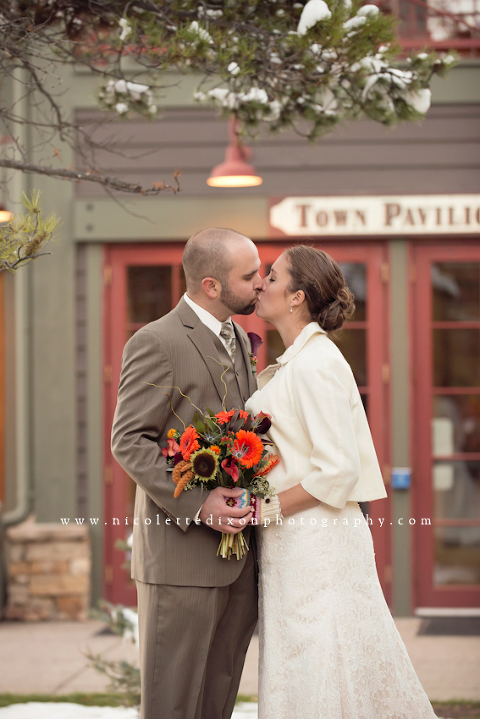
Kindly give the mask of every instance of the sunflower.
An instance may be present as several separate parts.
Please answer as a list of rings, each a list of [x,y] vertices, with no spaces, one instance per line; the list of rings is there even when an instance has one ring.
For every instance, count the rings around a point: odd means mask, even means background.
[[[240,430],[235,434],[236,438],[234,442],[233,453],[242,467],[250,468],[258,463],[262,456],[264,448],[262,441],[254,432]]]
[[[180,442],[180,451],[185,461],[190,460],[191,456],[194,452],[200,448],[200,444],[197,440],[199,436],[195,429],[190,424],[186,429],[182,435]]]
[[[206,449],[200,449],[191,455],[190,463],[194,476],[201,481],[207,482],[214,479],[218,469],[218,461],[216,453],[208,448]]]

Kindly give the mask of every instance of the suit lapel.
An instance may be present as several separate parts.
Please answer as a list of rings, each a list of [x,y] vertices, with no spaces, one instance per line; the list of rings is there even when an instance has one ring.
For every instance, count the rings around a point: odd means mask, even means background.
[[[245,365],[247,369],[248,383],[250,395],[254,393],[257,389],[257,381],[252,369],[250,357],[250,351],[249,340],[245,340],[239,330],[237,325],[234,323],[235,328],[236,330],[237,344],[239,344],[241,348]]]
[[[201,321],[198,316],[186,302],[182,298],[178,304],[176,309],[187,331],[189,338],[197,349],[202,359],[205,363],[210,373],[212,380],[220,398],[223,403],[227,390],[226,388],[225,375],[222,380],[222,375],[227,367],[232,371],[231,365],[227,363],[222,363],[218,355],[218,351],[214,341],[214,333],[207,327]]]
[[[231,374],[232,366],[228,363],[222,363],[218,357],[218,351],[213,340],[213,332],[199,321],[198,325],[189,332],[189,337],[199,352],[209,371],[222,403],[227,393],[226,380],[225,374],[222,380],[222,375],[227,369]]]

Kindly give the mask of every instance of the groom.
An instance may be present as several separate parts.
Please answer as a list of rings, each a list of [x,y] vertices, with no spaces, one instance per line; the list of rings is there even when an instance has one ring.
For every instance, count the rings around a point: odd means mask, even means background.
[[[240,490],[220,487],[208,492],[197,486],[174,499],[175,486],[161,450],[167,446],[167,430],[190,424],[196,407],[220,412],[223,399],[226,409],[241,408],[257,386],[250,364],[248,336],[229,318],[233,314],[251,314],[264,284],[259,275],[260,261],[253,241],[230,229],[212,228],[197,233],[187,242],[183,256],[187,290],[174,311],[140,329],[125,345],[112,437],[113,456],[137,484],[133,539],[132,574],[137,586],[140,639],[141,688],[141,719],[229,719],[232,714],[245,656],[257,619],[256,563],[253,530],[247,525],[252,513],[226,505],[226,499],[240,495]],[[241,560],[216,557],[221,532],[236,533],[242,530],[250,549]]]

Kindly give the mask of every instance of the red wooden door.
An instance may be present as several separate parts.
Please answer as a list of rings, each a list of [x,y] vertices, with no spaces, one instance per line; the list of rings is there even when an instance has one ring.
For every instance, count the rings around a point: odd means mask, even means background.
[[[105,406],[104,450],[105,454],[104,513],[105,530],[104,553],[105,573],[104,598],[130,606],[136,605],[136,590],[128,568],[124,566],[130,554],[115,547],[117,540],[125,540],[131,535],[134,516],[135,483],[112,458],[110,447],[110,437],[120,375],[122,350],[127,340],[141,327],[167,313],[177,304],[185,289],[185,283],[181,262],[183,245],[176,244],[111,246],[105,248],[104,344]]]
[[[126,554],[114,547],[116,540],[126,538],[131,532],[131,524],[134,514],[134,483],[112,459],[110,451],[110,435],[120,371],[122,349],[128,338],[144,324],[168,312],[179,300],[184,290],[184,281],[181,263],[183,244],[161,244],[157,245],[111,246],[105,250],[105,268],[107,283],[105,291],[105,458],[105,583],[104,596],[111,601],[134,605],[135,588],[123,566]],[[364,401],[381,466],[388,477],[388,372],[386,250],[381,243],[324,245],[322,247],[339,262],[356,297],[357,310],[354,318],[348,324],[338,344],[352,367]],[[388,500],[380,500],[365,508],[371,518],[377,565],[387,601],[391,601],[390,517]],[[254,331],[266,340],[259,351],[259,371],[285,351],[276,330],[255,315],[234,317],[248,331]],[[267,274],[270,266],[286,246],[281,243],[260,243],[258,247],[262,263],[262,272]],[[379,517],[385,520],[380,528]]]
[[[388,485],[390,476],[389,455],[389,367],[388,344],[388,258],[387,249],[383,243],[322,243],[311,244],[327,252],[339,263],[356,300],[356,311],[352,320],[346,324],[343,334],[338,341],[338,345],[352,368],[363,399],[383,475]],[[388,498],[362,507],[372,521],[371,527],[379,576],[388,604],[392,601],[391,537],[390,524],[390,502]],[[259,351],[259,369],[275,362],[284,349],[276,329],[254,315],[235,319],[249,331],[254,331],[266,340]],[[264,276],[269,273],[269,268],[286,246],[279,243],[258,243]]]
[[[414,364],[414,483],[413,488],[414,516],[431,520],[431,526],[418,524],[414,527],[415,605],[426,607],[474,607],[480,605],[480,247],[478,242],[456,244],[419,245],[414,248],[413,256],[416,278],[413,294]]]

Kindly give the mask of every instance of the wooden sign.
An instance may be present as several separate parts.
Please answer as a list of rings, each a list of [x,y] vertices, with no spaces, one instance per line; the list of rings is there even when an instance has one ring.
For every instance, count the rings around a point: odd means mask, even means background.
[[[480,194],[472,195],[377,196],[363,197],[350,196],[338,197],[286,197],[282,199],[274,198],[270,207],[270,237],[293,236],[317,236],[414,235],[469,234],[480,234]]]

